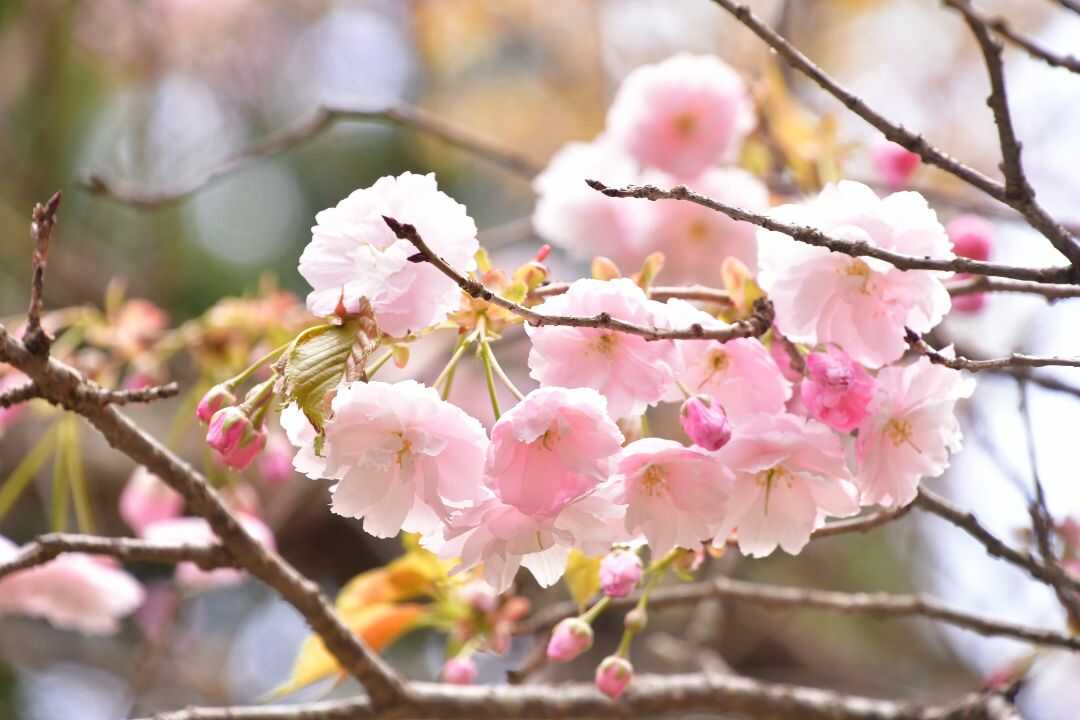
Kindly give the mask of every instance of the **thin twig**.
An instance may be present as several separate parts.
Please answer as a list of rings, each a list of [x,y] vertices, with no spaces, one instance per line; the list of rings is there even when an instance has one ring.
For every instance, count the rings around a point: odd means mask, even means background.
[[[43,308],[44,279],[47,266],[50,241],[62,195],[60,191],[56,191],[44,205],[36,203],[32,212],[31,235],[34,245],[32,260],[32,276],[30,297],[24,341],[28,349],[37,356],[47,354],[52,340],[41,324],[41,316]]]
[[[946,286],[951,296],[955,297],[985,292],[1022,293],[1040,295],[1052,302],[1063,299],[1080,297],[1080,285],[1055,284],[994,278],[986,276],[976,276],[968,278],[947,282]]]
[[[489,161],[519,176],[530,179],[541,169],[525,156],[507,148],[501,147],[470,131],[450,124],[431,113],[416,107],[402,106],[378,110],[333,106],[321,106],[300,123],[271,135],[235,153],[208,170],[190,184],[170,191],[150,192],[108,181],[98,174],[90,174],[83,186],[91,192],[143,209],[154,209],[178,203],[216,181],[257,160],[273,156],[312,139],[339,121],[374,121],[407,128],[436,138],[448,144]]]
[[[764,334],[771,327],[773,316],[771,304],[764,300],[757,301],[751,316],[721,329],[706,329],[701,324],[695,323],[684,329],[670,329],[635,324],[617,319],[605,312],[592,317],[547,315],[511,301],[493,293],[481,284],[462,275],[439,256],[431,250],[412,225],[401,223],[393,218],[383,216],[384,220],[398,238],[410,241],[419,252],[409,259],[415,262],[428,262],[452,279],[467,294],[474,298],[489,302],[516,314],[535,326],[562,326],[606,329],[642,337],[651,341],[674,340],[714,340],[725,341],[740,337],[757,337]]]
[[[734,0],[711,0],[724,9],[776,51],[792,66],[838,100],[847,108],[883,133],[886,138],[919,155],[922,160],[951,174],[1019,212],[1076,266],[1080,261],[1080,247],[1072,236],[1046,213],[1030,196],[1016,193],[1016,188],[994,180],[930,144],[925,138],[889,120],[835,80],[781,35],[773,30],[752,12],[749,7]],[[1001,148],[1006,155],[1020,151],[1017,146]],[[1060,280],[1067,282],[1075,279],[1075,274]],[[1015,275],[1003,275],[1020,279],[1041,279],[1037,278],[1021,278]],[[1000,131],[1002,118],[998,117]]]
[[[735,220],[748,222],[768,230],[779,232],[801,242],[856,257],[872,257],[883,260],[903,270],[921,269],[995,276],[1049,283],[1069,282],[1073,277],[1075,268],[1067,267],[1030,268],[983,262],[960,257],[937,259],[899,254],[872,245],[864,241],[849,241],[833,238],[815,228],[780,222],[766,215],[751,212],[725,204],[681,186],[677,186],[667,190],[648,185],[611,188],[596,180],[586,180],[590,186],[609,197],[688,201],[719,212]]]
[[[1046,63],[1051,66],[1068,70],[1075,73],[1080,73],[1080,59],[1074,56],[1055,53],[1041,46],[1012,28],[1008,21],[1002,16],[992,17],[980,16],[983,22],[996,33],[1014,45],[1020,48],[1033,57]]]
[[[88,387],[81,391],[85,396],[103,404],[124,405],[138,403],[147,403],[176,396],[179,392],[179,386],[175,381],[166,384],[139,389],[120,390],[92,387]]]
[[[1080,358],[1074,357],[1036,356],[1014,353],[1007,357],[975,360],[960,356],[950,358],[931,347],[918,333],[906,328],[905,339],[913,349],[925,355],[932,363],[945,366],[953,369],[974,372],[1021,367],[1025,368],[1059,366],[1064,367],[1080,367]]]
[[[236,563],[223,545],[164,544],[129,538],[111,538],[88,535],[55,533],[39,536],[33,541],[22,546],[14,557],[0,564],[0,578],[33,567],[45,564],[63,553],[81,553],[113,557],[123,562],[144,562],[170,564],[192,562],[206,570],[225,567],[235,567]]]
[[[0,394],[0,409],[7,408],[34,399],[41,397],[40,391],[35,383],[30,382],[18,387],[10,389]]]
[[[647,291],[647,295],[652,299],[662,302],[672,299],[681,299],[691,301],[706,302],[728,307],[732,305],[731,299],[726,291],[701,285],[688,285],[686,286],[650,286]],[[545,284],[533,291],[532,295],[538,298],[543,298],[563,294],[568,291],[570,284],[562,282]]]
[[[1022,368],[1005,368],[990,371],[996,374],[1007,375],[1030,383],[1051,391],[1067,394],[1080,398],[1080,387],[1074,386],[1047,375],[1034,373]]]

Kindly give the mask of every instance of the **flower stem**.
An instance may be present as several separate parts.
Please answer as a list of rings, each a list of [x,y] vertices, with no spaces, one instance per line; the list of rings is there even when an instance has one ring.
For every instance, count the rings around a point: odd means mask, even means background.
[[[579,618],[587,623],[592,624],[595,620],[610,604],[611,600],[609,596],[604,596],[599,600],[590,608],[580,615]]]
[[[524,400],[524,395],[516,386],[507,375],[498,361],[488,342],[488,338],[485,337],[485,343],[488,343],[488,354],[495,374],[503,384],[515,397],[519,401]]]
[[[463,356],[469,344],[474,340],[477,335],[477,330],[468,335],[460,337],[453,353],[447,364],[432,384],[432,387],[437,387],[445,381],[446,385],[443,392],[443,399],[448,398],[450,385],[457,365],[460,360]]]
[[[329,327],[328,325],[318,325],[306,329],[299,334],[293,339],[280,345],[264,355],[239,373],[224,383],[229,389],[234,390],[265,364],[271,361],[287,349],[294,343],[314,330],[320,330]]]
[[[498,399],[493,369],[493,354],[487,339],[485,326],[482,319],[477,327],[480,333],[479,346],[479,353],[484,369],[485,379],[495,419],[498,420],[501,416],[501,411]]]
[[[372,365],[365,369],[365,375],[369,380],[392,358],[394,353],[391,350],[386,352],[383,356],[375,361]]]

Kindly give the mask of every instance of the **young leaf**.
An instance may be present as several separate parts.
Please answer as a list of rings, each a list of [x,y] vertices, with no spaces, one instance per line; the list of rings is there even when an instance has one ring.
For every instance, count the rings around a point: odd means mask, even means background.
[[[569,556],[564,577],[565,583],[572,598],[582,610],[600,590],[600,581],[599,572],[601,561],[600,557],[591,558],[577,550],[572,550]]]

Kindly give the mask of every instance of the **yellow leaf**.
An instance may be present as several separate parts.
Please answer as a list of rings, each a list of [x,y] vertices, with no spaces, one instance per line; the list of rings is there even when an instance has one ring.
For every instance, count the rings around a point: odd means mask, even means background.
[[[599,570],[601,561],[600,557],[591,558],[577,550],[572,550],[569,556],[564,577],[564,581],[572,598],[583,610],[591,598],[599,592],[600,588]]]

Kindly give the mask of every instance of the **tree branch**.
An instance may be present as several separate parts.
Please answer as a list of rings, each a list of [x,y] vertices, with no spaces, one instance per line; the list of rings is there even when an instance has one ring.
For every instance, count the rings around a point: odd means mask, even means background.
[[[650,286],[646,292],[651,299],[661,302],[671,299],[679,299],[712,303],[724,306],[732,306],[732,301],[726,291],[701,285],[688,285],[686,286]],[[532,292],[533,297],[544,298],[564,294],[569,288],[571,284],[563,282],[554,282],[543,285]]]
[[[1076,285],[1056,284],[994,278],[987,276],[977,276],[948,282],[946,286],[951,296],[955,297],[984,292],[1026,293],[1040,295],[1052,302],[1063,299],[1080,297],[1080,286]]]
[[[190,544],[170,545],[129,538],[113,538],[85,535],[54,533],[41,536],[22,546],[14,557],[0,564],[0,578],[33,567],[45,564],[63,553],[73,552],[114,557],[123,562],[142,562],[172,564],[191,562],[206,570],[225,567],[235,567],[236,563],[222,544],[194,545]]]
[[[98,174],[92,174],[82,183],[88,191],[143,209],[154,209],[178,203],[220,179],[258,160],[273,156],[312,139],[339,121],[372,121],[403,127],[437,138],[449,145],[475,155],[524,178],[531,178],[541,169],[525,156],[509,149],[495,145],[488,140],[467,130],[450,124],[431,113],[416,107],[402,106],[378,110],[333,106],[319,106],[309,117],[292,127],[279,131],[237,152],[211,168],[189,185],[169,191],[148,192],[108,181]]]
[[[539,685],[503,686],[452,686],[429,683],[412,683],[412,700],[398,706],[392,714],[377,711],[364,699],[335,700],[290,706],[196,708],[154,715],[153,720],[361,720],[396,717],[424,720],[453,717],[483,720],[514,718],[521,720],[546,720],[569,717],[610,718],[661,717],[720,712],[732,716],[762,718],[791,717],[800,720],[1004,720],[1005,716],[991,714],[997,695],[970,694],[951,705],[924,706],[900,701],[882,700],[787,684],[762,682],[743,677],[716,674],[638,675],[624,696],[616,703],[599,693],[592,684],[568,683],[556,687]]]
[[[384,216],[384,220],[398,238],[410,241],[418,250],[417,254],[409,259],[414,262],[428,262],[454,281],[467,295],[501,307],[521,317],[534,326],[564,326],[606,329],[642,337],[649,341],[692,339],[725,341],[740,337],[757,337],[768,331],[772,324],[773,316],[771,304],[762,299],[755,303],[753,314],[747,319],[735,322],[723,329],[706,329],[696,322],[686,329],[670,329],[639,325],[614,318],[607,313],[601,313],[593,317],[565,316],[548,315],[508,300],[491,292],[480,283],[463,276],[433,251],[419,235],[414,226]]]
[[[907,327],[905,339],[913,349],[925,355],[932,363],[945,366],[953,369],[974,372],[1022,367],[1026,368],[1055,366],[1070,367],[1080,367],[1080,358],[1048,356],[1036,356],[1014,353],[1007,357],[975,360],[960,356],[949,358],[933,348],[917,333]]]
[[[1068,70],[1075,73],[1080,73],[1080,59],[1072,55],[1057,54],[1046,49],[1013,29],[1005,18],[1000,16],[992,17],[980,15],[981,21],[1003,38],[1026,52],[1031,56],[1046,63],[1051,66]]]
[[[879,248],[863,241],[849,241],[833,238],[812,227],[784,223],[763,215],[736,208],[690,190],[684,186],[677,186],[668,190],[649,185],[611,188],[596,180],[586,180],[590,186],[609,197],[688,201],[712,209],[738,221],[745,221],[765,229],[782,233],[798,241],[855,257],[872,257],[883,260],[903,270],[923,269],[986,275],[1050,283],[1070,282],[1074,276],[1074,267],[1027,268],[977,261],[965,258],[937,259],[904,255]]]
[[[790,64],[838,100],[851,111],[879,130],[890,140],[919,155],[922,160],[951,174],[1019,212],[1076,266],[1080,263],[1080,247],[1072,236],[1034,201],[1033,196],[1024,194],[1018,189],[1006,169],[1006,184],[995,181],[930,144],[922,137],[889,120],[832,78],[787,40],[752,13],[749,7],[733,0],[712,0],[769,45]],[[1002,149],[1006,156],[1006,168],[1010,165],[1013,152],[1019,158],[1019,144],[1007,146],[1004,141],[1005,135],[1012,136],[1011,120],[1007,120],[1007,109],[1004,98],[1004,86],[1002,81],[998,105],[1006,111],[1001,117],[995,107],[995,114],[1003,140]],[[950,4],[964,0],[944,0]],[[1001,78],[994,79],[992,70],[992,82],[997,83]],[[1075,273],[1065,281],[1075,279]]]
[[[0,409],[6,408],[41,397],[40,392],[35,383],[31,382],[8,390],[0,394]]]
[[[31,237],[34,242],[34,248],[32,258],[32,273],[31,290],[24,341],[30,352],[40,355],[46,355],[52,340],[41,324],[41,315],[43,307],[44,278],[47,265],[50,239],[56,220],[56,215],[62,195],[58,190],[45,204],[35,204],[32,212]]]
[[[137,403],[147,403],[176,396],[179,392],[179,386],[175,381],[165,384],[141,389],[121,390],[101,388],[94,386],[86,387],[81,391],[88,399],[93,399],[102,404],[123,405]]]

